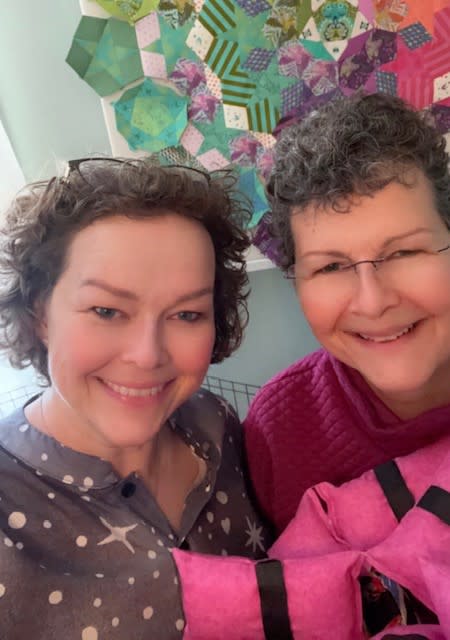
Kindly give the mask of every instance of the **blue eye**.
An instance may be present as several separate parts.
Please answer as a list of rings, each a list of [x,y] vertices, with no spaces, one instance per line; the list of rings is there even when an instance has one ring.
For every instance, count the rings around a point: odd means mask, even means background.
[[[92,309],[97,316],[103,319],[108,320],[115,318],[118,312],[114,309],[106,307],[93,307],[93,309]]]
[[[197,321],[201,318],[202,314],[198,312],[190,311],[183,311],[176,314],[178,318],[179,319],[185,322],[192,323],[196,322]]]

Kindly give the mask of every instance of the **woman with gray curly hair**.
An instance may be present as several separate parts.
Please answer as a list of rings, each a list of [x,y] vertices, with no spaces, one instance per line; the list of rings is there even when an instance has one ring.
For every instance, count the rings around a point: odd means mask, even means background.
[[[299,361],[264,386],[255,399],[246,422],[246,441],[251,473],[260,502],[281,533],[264,561],[196,556],[174,549],[182,587],[187,640],[329,640],[395,640],[448,640],[450,636],[450,250],[450,179],[445,141],[428,119],[391,95],[369,95],[336,100],[284,132],[276,147],[274,170],[269,185],[273,206],[273,224],[281,240],[286,274],[293,278],[303,312],[323,349]],[[218,605],[205,613],[205,594]],[[232,587],[239,584],[238,603]],[[221,634],[213,633],[219,619]]]
[[[268,187],[272,201],[274,230],[279,239],[285,275],[293,280],[302,310],[322,349],[300,360],[268,382],[255,398],[245,422],[245,433],[252,477],[262,508],[281,532],[293,517],[303,493],[316,482],[327,481],[340,484],[393,457],[409,453],[448,432],[450,414],[450,179],[445,140],[428,114],[417,112],[398,98],[380,93],[339,99],[314,112],[304,120],[283,130],[276,146],[274,169]]]
[[[211,553],[259,556],[271,537],[248,498],[239,421],[226,402],[200,388],[210,362],[221,362],[239,346],[246,321],[247,280],[244,255],[249,242],[241,224],[248,213],[229,174],[206,174],[187,167],[155,167],[142,160],[88,159],[69,163],[68,175],[28,187],[12,204],[2,234],[0,261],[3,285],[0,295],[1,345],[17,368],[32,364],[46,385],[44,391],[0,423],[0,634],[2,638],[64,638],[68,640],[181,638],[185,624],[171,552],[175,546]],[[252,532],[259,531],[256,545]]]

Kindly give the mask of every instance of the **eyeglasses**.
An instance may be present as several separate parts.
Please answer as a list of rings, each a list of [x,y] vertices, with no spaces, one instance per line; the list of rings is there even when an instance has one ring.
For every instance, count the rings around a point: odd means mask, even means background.
[[[432,265],[437,256],[450,249],[450,244],[438,249],[425,248],[410,250],[398,250],[384,257],[371,260],[361,260],[356,262],[340,259],[330,262],[317,257],[305,258],[290,266],[284,274],[286,278],[291,279],[314,281],[318,284],[324,284],[333,287],[344,285],[353,282],[358,273],[358,266],[364,264],[371,264],[380,276],[391,282],[403,281],[409,279],[420,278],[423,272]]]
[[[144,166],[151,168],[166,170],[183,175],[188,174],[192,179],[205,182],[209,185],[211,178],[209,173],[193,166],[178,164],[171,164],[163,165],[156,163],[150,159],[143,158],[141,159],[133,159],[109,157],[103,157],[91,157],[69,160],[63,180],[68,182],[72,173],[76,171],[88,182],[91,171],[99,171],[103,168],[109,170],[111,166],[115,166],[119,169],[120,166],[127,166],[137,168]]]

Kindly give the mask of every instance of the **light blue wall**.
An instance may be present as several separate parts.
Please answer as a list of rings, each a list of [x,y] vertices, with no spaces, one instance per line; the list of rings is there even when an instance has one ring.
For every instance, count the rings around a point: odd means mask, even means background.
[[[0,115],[27,179],[32,180],[53,174],[55,161],[81,157],[93,153],[109,153],[109,146],[99,98],[89,86],[81,80],[64,61],[80,16],[78,0],[43,0],[20,3],[15,0],[0,0]],[[211,374],[234,380],[257,384],[261,384],[279,370],[318,346],[300,313],[291,284],[283,279],[277,269],[252,273],[250,277],[252,290],[249,302],[251,320],[242,346],[238,353],[220,365],[211,367]]]
[[[250,273],[251,294],[249,300],[250,322],[242,345],[236,354],[222,363],[211,367],[210,374],[224,378],[260,385],[277,372],[299,358],[315,349],[318,345],[298,307],[298,302],[291,281],[284,279],[278,269]]]
[[[80,10],[78,0],[27,0],[20,2],[13,0],[0,0],[0,115],[27,180],[32,180],[54,174],[55,161],[82,157],[91,153],[106,153],[110,150],[99,98],[75,73],[65,62],[73,34],[80,19]]]

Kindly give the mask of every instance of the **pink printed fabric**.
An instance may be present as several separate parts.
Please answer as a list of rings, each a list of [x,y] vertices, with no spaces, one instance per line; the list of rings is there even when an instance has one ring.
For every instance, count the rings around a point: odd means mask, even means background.
[[[450,432],[450,406],[434,409],[410,420],[402,421],[389,410],[373,393],[359,374],[334,358],[324,350],[319,350],[297,362],[264,385],[253,402],[245,423],[246,446],[251,476],[261,507],[280,533],[294,516],[301,498],[307,489],[320,482],[342,483],[357,477],[381,463],[410,453],[437,440]]]
[[[253,562],[239,558],[225,558],[189,553],[174,549],[173,554],[180,574],[186,623],[183,640],[265,640],[258,590]],[[292,629],[295,640],[329,639],[331,630],[342,629],[339,636],[333,633],[333,640],[357,640],[362,637],[359,631],[362,627],[361,601],[357,579],[364,559],[354,552],[342,552],[338,554],[300,560],[286,560],[283,564],[285,582],[288,588],[288,605]]]
[[[373,568],[409,590],[439,618],[439,625],[419,624],[387,629],[373,637],[382,640],[413,634],[410,639],[442,640],[450,637],[450,525],[423,506],[431,487],[438,487],[444,496],[450,517],[450,437],[405,457],[397,459],[397,465],[416,503],[398,523],[373,471],[368,472],[361,477],[338,488],[326,483],[314,487],[305,494],[294,519],[269,552],[269,557],[282,560],[293,640],[362,640],[367,637],[363,626],[359,578]],[[259,597],[253,562],[244,559],[203,556],[174,550],[173,554],[180,576],[186,620],[186,640],[264,640]]]

